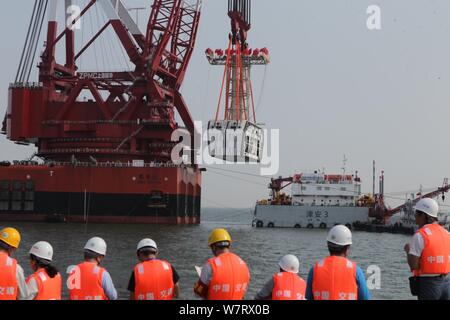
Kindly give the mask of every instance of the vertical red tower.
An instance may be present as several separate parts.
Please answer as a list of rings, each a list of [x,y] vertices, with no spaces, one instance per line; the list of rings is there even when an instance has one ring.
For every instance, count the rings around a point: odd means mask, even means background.
[[[269,52],[267,48],[251,50],[247,42],[247,35],[251,27],[251,0],[228,0],[228,15],[231,20],[231,31],[227,50],[217,49],[218,50],[206,49],[206,55],[210,65],[223,66],[224,70],[218,105],[214,120],[210,121],[208,126],[209,132],[209,148],[211,156],[233,162],[260,162],[262,158],[263,144],[263,133],[261,128],[257,125],[251,77],[251,67],[257,65],[267,65],[270,61]],[[222,117],[219,111],[223,108],[224,112]]]

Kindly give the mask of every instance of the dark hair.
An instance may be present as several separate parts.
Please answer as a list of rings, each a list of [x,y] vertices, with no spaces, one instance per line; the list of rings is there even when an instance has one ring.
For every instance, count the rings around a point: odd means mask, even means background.
[[[229,241],[221,241],[223,242],[218,242],[211,245],[218,249],[221,249],[230,248],[231,244]]]
[[[331,255],[339,255],[345,252],[349,246],[349,245],[344,246],[333,244],[335,243],[328,242],[328,249]]]
[[[88,249],[84,250],[84,257],[85,261],[86,259],[90,260],[91,259],[95,259],[99,257],[102,257],[103,255],[97,253],[90,250],[86,250]]]
[[[145,247],[140,249],[136,252],[139,254],[145,255],[146,256],[151,255],[155,255],[157,254],[157,250],[155,248],[151,247]]]
[[[50,261],[39,258],[32,254],[30,254],[30,259],[31,259],[36,262],[37,266],[40,268],[44,268],[46,272],[50,278],[54,278],[59,272],[58,270]]]
[[[10,250],[10,246],[4,242],[2,241],[0,241],[0,249],[7,251]]]
[[[424,212],[419,210],[416,210],[416,214],[417,213],[420,215],[424,215],[426,220],[426,224],[430,224],[438,221],[438,218],[432,217]]]

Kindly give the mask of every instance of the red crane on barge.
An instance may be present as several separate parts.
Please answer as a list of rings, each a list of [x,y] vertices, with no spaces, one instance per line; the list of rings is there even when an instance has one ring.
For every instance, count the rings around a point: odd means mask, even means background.
[[[194,48],[202,7],[202,0],[154,0],[145,35],[141,32],[120,0],[92,0],[63,28],[59,28],[57,18],[59,0],[37,0],[35,5],[24,51],[16,80],[9,87],[9,103],[2,130],[8,139],[19,144],[34,144],[37,148],[37,155],[43,162],[27,162],[3,163],[0,167],[0,220],[44,221],[56,217],[75,222],[193,224],[200,223],[201,169],[194,164],[175,164],[171,159],[171,151],[177,142],[172,139],[173,132],[181,127],[175,120],[177,112],[191,136],[195,134],[194,123],[186,103],[180,91]],[[112,30],[133,66],[132,70],[117,72],[106,70],[79,72],[77,63],[106,30]],[[89,39],[81,44],[81,50],[76,51],[74,26],[95,7],[103,9],[107,22]],[[49,17],[45,47],[39,63],[39,82],[29,82],[33,58],[45,14]],[[65,61],[61,63],[56,48],[58,44],[64,45]],[[72,1],[66,0],[64,10],[72,5]],[[86,91],[93,99],[82,99]],[[191,146],[191,158],[195,149]]]

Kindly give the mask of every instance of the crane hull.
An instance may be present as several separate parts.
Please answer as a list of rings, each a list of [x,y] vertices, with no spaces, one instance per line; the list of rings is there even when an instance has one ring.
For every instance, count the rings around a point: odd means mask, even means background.
[[[0,166],[0,221],[52,221],[56,219],[69,222],[118,223],[181,224],[200,224],[201,171],[197,168],[185,166],[168,166],[147,164],[142,167],[105,165],[100,166],[59,164],[53,165],[34,165],[19,164]]]

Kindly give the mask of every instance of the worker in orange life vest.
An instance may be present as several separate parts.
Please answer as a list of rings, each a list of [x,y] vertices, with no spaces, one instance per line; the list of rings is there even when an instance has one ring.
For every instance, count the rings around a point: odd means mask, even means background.
[[[450,234],[446,229],[439,225],[438,220],[439,207],[437,202],[433,199],[425,198],[419,201],[414,208],[416,223],[420,228],[414,235],[410,244],[406,244],[404,249],[407,254],[407,261],[414,276],[411,280],[418,286],[413,285],[412,290],[413,294],[418,296],[418,300],[450,300]]]
[[[307,285],[306,296],[306,300],[370,300],[370,295],[366,284],[366,280],[362,271],[355,263],[347,259],[349,249],[352,242],[352,235],[350,230],[345,226],[341,225],[337,225],[330,230],[327,237],[328,249],[331,255],[316,263],[309,273]]]
[[[278,264],[280,269],[279,272],[275,273],[271,279],[266,284],[263,288],[257,295],[255,299],[258,300],[305,300],[306,283],[302,278],[298,276],[299,270],[299,261],[297,257],[293,255],[286,255],[280,259]]]
[[[31,298],[35,300],[61,300],[62,281],[60,273],[52,263],[53,255],[53,248],[48,242],[40,241],[33,245],[29,253],[30,255],[30,263],[31,267],[34,272],[27,280],[27,283]]]
[[[157,259],[158,249],[156,242],[151,239],[143,239],[138,243],[137,250],[137,256],[140,262],[140,263],[136,265],[133,271],[129,282],[128,289],[130,292],[130,300],[171,300],[179,297],[179,275],[169,262]]]
[[[87,242],[84,248],[84,262],[81,263],[73,268],[69,276],[67,283],[70,295],[70,300],[117,300],[117,292],[112,281],[110,274],[103,268],[100,265],[106,254],[107,246],[105,241],[98,237],[94,237]]]
[[[30,298],[28,288],[25,281],[24,272],[22,268],[12,256],[19,247],[21,239],[20,233],[15,228],[5,228],[0,231],[0,300],[29,300]]]
[[[216,229],[211,232],[208,243],[214,255],[205,265],[201,271],[200,278],[194,288],[194,293],[204,299],[209,300],[242,300],[244,297],[248,288],[250,277],[249,269],[244,261],[230,250],[232,239],[226,229]]]

